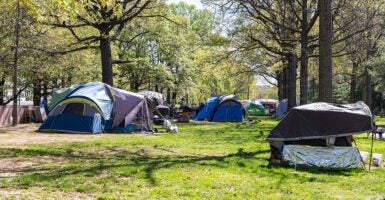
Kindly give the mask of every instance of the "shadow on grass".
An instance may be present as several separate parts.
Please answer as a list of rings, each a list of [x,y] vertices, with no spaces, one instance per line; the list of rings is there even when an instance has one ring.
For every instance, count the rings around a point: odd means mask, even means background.
[[[268,150],[260,150],[253,152],[246,152],[240,149],[235,153],[224,155],[179,155],[167,149],[153,147],[161,151],[164,151],[172,155],[157,155],[151,154],[142,148],[136,151],[121,150],[110,148],[107,155],[99,154],[86,153],[82,155],[75,155],[70,152],[62,153],[41,150],[25,149],[0,149],[2,153],[8,152],[8,156],[3,157],[20,159],[24,156],[34,159],[40,156],[61,158],[57,160],[63,160],[63,164],[57,163],[60,166],[40,166],[8,169],[6,173],[14,173],[21,174],[11,181],[7,181],[9,186],[18,187],[28,187],[33,186],[45,181],[51,182],[69,176],[99,176],[103,171],[110,170],[121,176],[130,177],[138,177],[146,180],[152,185],[156,186],[157,182],[154,173],[158,170],[170,168],[180,164],[187,165],[211,166],[212,167],[224,168],[233,164],[231,159],[256,159],[256,155],[268,153]],[[0,172],[4,173],[1,169]],[[122,171],[119,171],[122,167]]]

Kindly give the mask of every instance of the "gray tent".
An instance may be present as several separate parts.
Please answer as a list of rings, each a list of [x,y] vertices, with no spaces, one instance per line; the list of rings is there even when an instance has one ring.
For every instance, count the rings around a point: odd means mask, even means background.
[[[352,135],[370,131],[372,130],[372,115],[370,109],[362,102],[358,102],[354,104],[343,104],[343,105],[324,103],[314,103],[296,107],[291,109],[276,127],[272,129],[267,139],[271,146],[272,159],[287,161],[291,163],[330,168],[353,168],[359,166],[361,158],[356,148],[352,147],[351,138]],[[323,157],[326,151],[331,154],[325,158]],[[343,159],[347,156],[351,157],[348,161]]]
[[[284,99],[280,101],[277,108],[275,110],[275,112],[274,112],[272,117],[277,118],[281,118],[287,113],[288,103],[288,99]]]
[[[149,99],[150,99],[153,106],[155,107],[161,105],[166,105],[166,100],[164,96],[163,95],[163,94],[153,91],[141,91],[137,93],[145,96]]]

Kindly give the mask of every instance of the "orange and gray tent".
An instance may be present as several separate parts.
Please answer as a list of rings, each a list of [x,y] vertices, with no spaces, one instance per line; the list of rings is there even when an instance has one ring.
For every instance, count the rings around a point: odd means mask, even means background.
[[[77,87],[69,93],[53,107],[46,119],[39,128],[39,131],[54,131],[76,133],[89,133],[114,132],[151,131],[151,126],[150,111],[145,97],[142,95],[112,87],[106,84],[99,82],[91,82]]]
[[[334,104],[322,103],[313,103],[292,108],[276,127],[271,130],[269,135],[266,140],[270,143],[271,149],[271,155],[273,159],[286,161],[292,163],[329,168],[342,168],[357,167],[361,160],[357,148],[352,147],[352,143],[351,139],[354,134],[366,133],[372,130],[373,126],[373,121],[371,111],[365,103],[359,102],[352,104]]]

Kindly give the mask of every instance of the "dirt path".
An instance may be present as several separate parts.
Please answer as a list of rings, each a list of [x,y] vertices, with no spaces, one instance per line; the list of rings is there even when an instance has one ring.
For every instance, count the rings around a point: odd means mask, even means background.
[[[54,133],[45,133],[35,132],[39,127],[35,124],[21,124],[15,127],[11,126],[0,126],[0,146],[21,146],[27,144],[44,144],[58,142],[72,142],[92,140],[98,138],[102,136],[102,134],[76,134]]]

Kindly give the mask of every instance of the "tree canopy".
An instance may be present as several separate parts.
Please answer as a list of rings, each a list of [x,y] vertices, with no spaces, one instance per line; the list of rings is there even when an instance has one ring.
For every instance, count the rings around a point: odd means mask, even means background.
[[[384,43],[384,2],[374,0],[367,3],[358,0],[348,1],[323,1],[311,0],[289,1],[258,0],[254,1],[203,0],[204,9],[199,9],[187,3],[169,4],[160,0],[139,0],[127,1],[105,0],[61,1],[19,0],[22,13],[20,20],[20,45],[18,77],[19,85],[17,89],[38,104],[42,98],[47,98],[52,88],[63,87],[93,81],[101,81],[130,91],[153,90],[165,94],[169,103],[175,103],[180,97],[188,97],[190,104],[204,102],[209,97],[226,93],[237,95],[240,99],[275,98],[281,99],[288,98],[290,107],[315,101],[330,101],[338,103],[344,103],[362,100],[375,109],[383,109],[383,89]],[[15,40],[16,35],[14,30],[6,27],[16,27],[16,0],[8,1],[0,0],[0,38],[2,42],[0,49],[0,104],[5,104],[13,98],[7,94],[12,85],[12,67],[14,63]],[[266,89],[257,83],[257,76],[262,77],[271,85]]]

